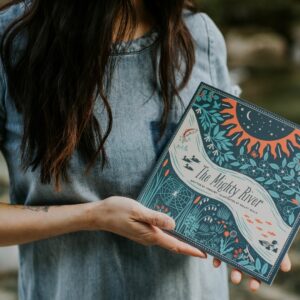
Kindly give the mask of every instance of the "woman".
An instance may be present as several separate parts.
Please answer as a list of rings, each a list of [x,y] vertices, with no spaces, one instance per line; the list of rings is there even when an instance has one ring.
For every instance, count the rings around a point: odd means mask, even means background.
[[[220,267],[220,261],[214,259],[214,269],[211,259],[203,252],[164,233],[163,228],[172,229],[175,225],[170,216],[145,208],[135,200],[163,147],[201,80],[233,93],[226,64],[226,49],[222,35],[208,15],[195,12],[191,1],[178,0],[162,1],[156,0],[90,1],[33,0],[29,1],[14,1],[1,12],[1,149],[8,165],[10,180],[10,204],[0,206],[0,245],[20,244],[19,296],[21,300],[74,299],[229,299],[225,263]],[[230,277],[235,284],[241,282],[241,273],[234,269]],[[255,291],[260,283],[252,278],[250,288]],[[291,266],[287,257],[283,269],[287,271]],[[158,132],[161,137],[159,141],[154,138]],[[182,106],[176,104],[180,99]]]

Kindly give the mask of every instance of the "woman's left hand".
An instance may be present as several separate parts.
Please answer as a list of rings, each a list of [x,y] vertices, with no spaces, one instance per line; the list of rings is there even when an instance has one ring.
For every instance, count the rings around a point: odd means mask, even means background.
[[[242,278],[242,272],[234,268],[233,268],[231,272],[231,280],[233,284],[238,284],[241,282]],[[280,269],[284,272],[289,272],[291,269],[291,262],[289,257],[288,254],[286,254],[280,266]],[[251,277],[250,278],[248,282],[249,289],[254,292],[258,290],[261,284],[262,283],[258,280]],[[221,261],[219,259],[215,258],[214,257],[213,264],[216,268],[220,266],[221,265]]]

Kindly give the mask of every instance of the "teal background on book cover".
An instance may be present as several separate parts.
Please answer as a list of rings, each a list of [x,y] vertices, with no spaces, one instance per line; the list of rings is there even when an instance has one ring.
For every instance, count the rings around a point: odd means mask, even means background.
[[[139,198],[142,203],[151,208],[171,215],[176,221],[176,227],[173,234],[201,248],[267,283],[272,283],[284,254],[287,250],[299,226],[300,206],[300,146],[299,142],[300,132],[297,125],[238,98],[201,83],[176,131],[161,155],[157,165]]]

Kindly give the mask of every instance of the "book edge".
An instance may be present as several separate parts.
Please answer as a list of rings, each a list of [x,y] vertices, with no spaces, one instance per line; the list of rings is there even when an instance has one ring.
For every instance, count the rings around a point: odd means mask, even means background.
[[[170,146],[178,132],[180,128],[196,99],[196,95],[205,87],[212,91],[214,91],[223,96],[231,98],[238,102],[270,117],[295,129],[300,129],[300,125],[299,125],[276,113],[269,111],[266,109],[248,101],[240,97],[235,96],[229,93],[214,87],[202,81],[201,81],[191,99],[183,114],[177,124],[175,130],[156,161],[154,167],[136,199],[138,202],[144,194],[156,173],[163,159],[168,151]],[[166,232],[216,257],[237,268],[247,274],[272,286],[272,284],[279,269],[284,256],[287,253],[295,238],[299,229],[300,223],[300,213],[291,229],[291,232],[286,240],[285,244],[280,253],[275,263],[272,267],[267,277],[265,277],[246,268],[223,256],[219,253],[203,245],[199,244],[195,241],[186,237],[183,235],[173,230],[163,230]]]

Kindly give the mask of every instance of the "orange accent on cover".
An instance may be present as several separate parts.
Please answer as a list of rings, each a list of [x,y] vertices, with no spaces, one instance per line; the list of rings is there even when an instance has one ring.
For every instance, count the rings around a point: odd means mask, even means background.
[[[277,158],[276,147],[279,145],[284,153],[289,157],[291,153],[288,147],[288,140],[294,147],[300,148],[300,146],[297,141],[297,135],[300,136],[300,130],[296,129],[287,136],[277,140],[272,141],[260,139],[252,136],[245,131],[240,124],[236,114],[237,102],[231,98],[227,98],[222,101],[229,104],[233,107],[229,108],[226,108],[221,111],[222,114],[228,113],[233,117],[225,120],[221,125],[228,125],[232,124],[237,126],[231,128],[227,134],[227,136],[231,136],[237,133],[242,133],[237,139],[237,146],[243,141],[248,140],[246,147],[249,154],[253,146],[259,143],[258,153],[259,157],[262,157],[265,149],[270,145],[270,150],[274,158]]]
[[[168,163],[168,159],[164,159],[166,160],[164,161],[162,166],[165,167]]]
[[[201,196],[197,196],[199,197],[196,197],[193,203],[196,204],[201,200]]]
[[[190,128],[186,129],[183,133],[183,137],[185,138],[191,134],[196,132],[197,130],[194,128]]]

